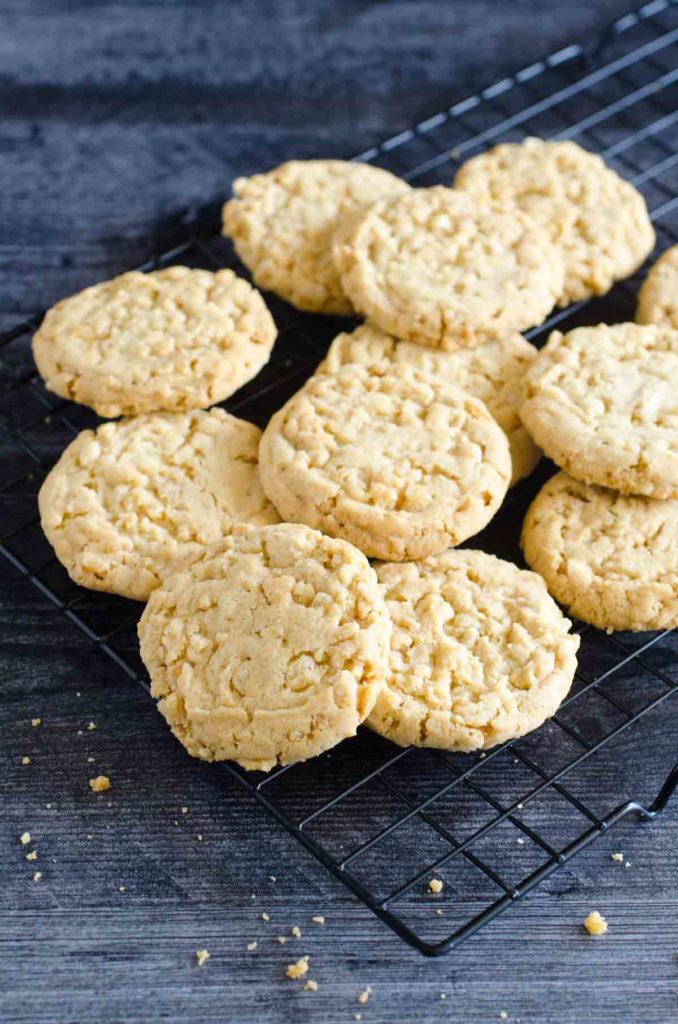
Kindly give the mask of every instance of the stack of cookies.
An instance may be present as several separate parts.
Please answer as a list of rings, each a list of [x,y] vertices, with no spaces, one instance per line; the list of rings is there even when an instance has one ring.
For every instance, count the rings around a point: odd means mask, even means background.
[[[48,313],[34,340],[35,361],[49,389],[116,420],[75,438],[45,481],[39,497],[42,525],[61,562],[78,584],[148,602],[139,623],[141,651],[160,710],[189,753],[261,770],[309,758],[354,735],[361,722],[396,742],[464,751],[489,747],[535,728],[553,714],[571,686],[579,641],[552,597],[583,618],[609,628],[654,628],[676,622],[677,422],[669,385],[678,366],[677,332],[653,322],[672,315],[669,259],[660,262],[642,291],[638,325],[601,326],[553,336],[541,354],[521,336],[558,306],[601,293],[637,268],[655,243],[643,198],[596,157],[573,144],[531,140],[481,154],[461,169],[454,186],[416,189],[382,169],[334,160],[294,162],[234,183],[234,196],[223,209],[224,228],[256,283],[304,310],[333,315],[363,314],[367,322],[336,337],[315,375],[273,417],[264,432],[215,406],[253,377],[269,358],[277,331],[260,293],[232,272],[183,269],[124,275],[64,300]],[[531,573],[480,551],[456,549],[489,524],[510,488],[534,469],[542,449],[565,471],[549,481],[529,511],[522,538]]]

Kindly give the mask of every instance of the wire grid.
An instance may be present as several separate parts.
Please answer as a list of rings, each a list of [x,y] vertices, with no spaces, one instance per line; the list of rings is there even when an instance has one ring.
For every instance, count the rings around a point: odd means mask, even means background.
[[[678,782],[676,767],[649,806],[604,792],[593,801],[591,779],[601,777],[598,754],[678,690],[678,633],[606,635],[580,624],[582,643],[574,688],[553,719],[532,734],[483,754],[455,755],[433,750],[399,749],[368,731],[310,763],[278,769],[265,776],[224,765],[292,834],[405,940],[431,956],[450,949],[530,890],[618,820],[633,811],[649,820],[663,808]],[[593,55],[574,45],[534,63],[356,157],[388,169],[418,184],[450,183],[456,164],[499,140],[519,139],[527,135],[574,139],[596,152],[644,192],[657,230],[659,251],[678,241],[678,155],[676,151],[678,7],[667,0],[657,0],[613,24]],[[94,413],[47,393],[34,370],[28,342],[40,319],[35,317],[0,337],[0,553],[132,680],[149,689],[136,641],[137,604],[80,589],[68,579],[40,531],[36,500],[39,486],[61,451],[79,430],[97,423]],[[262,425],[315,368],[342,322],[298,313],[274,296],[267,297],[281,332],[270,364],[224,407]],[[499,515],[473,545],[520,562],[517,539],[525,506],[551,470],[545,467],[512,492]],[[552,327],[632,319],[638,275],[601,299],[560,310],[530,336],[539,345]],[[151,269],[178,263],[209,268],[233,266],[244,274],[227,241],[216,235],[194,236],[140,268]],[[425,883],[434,874],[445,881],[444,897],[430,897]],[[621,764],[619,752],[611,774],[618,780]]]

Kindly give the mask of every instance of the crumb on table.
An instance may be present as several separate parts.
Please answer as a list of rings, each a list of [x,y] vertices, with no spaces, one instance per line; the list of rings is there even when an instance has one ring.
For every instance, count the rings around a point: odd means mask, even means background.
[[[31,840],[30,832],[26,831],[20,836],[20,843],[23,845],[27,845]]]
[[[604,934],[608,929],[608,924],[604,917],[597,911],[593,911],[584,919],[584,925],[589,934],[596,936]]]
[[[111,784],[108,776],[102,775],[89,779],[89,785],[93,792],[102,792],[108,790]]]
[[[286,976],[294,980],[304,977],[307,973],[309,968],[309,956],[307,955],[302,957],[294,963],[288,965],[286,969]]]
[[[197,950],[195,954],[197,966],[202,967],[207,961],[210,957],[210,953],[204,949],[202,950]]]
[[[258,945],[258,944],[257,940],[253,940],[253,941],[247,944],[246,948],[248,952],[252,952],[256,950]]]
[[[372,992],[371,986],[368,985],[357,997],[358,1002],[362,1005],[366,1004],[368,1001]]]
[[[617,862],[624,862],[624,854],[621,852],[611,853],[611,860]]]
[[[314,915],[311,919],[312,923],[319,925],[325,925],[325,917],[322,915]]]
[[[31,724],[33,727],[37,727],[41,725],[42,721],[43,720],[39,717],[35,718],[31,718]]]
[[[428,883],[428,887],[429,891],[433,894],[440,894],[443,890],[444,886],[442,881],[437,878],[431,878]]]
[[[305,982],[304,989],[308,991],[318,991],[318,984],[314,979],[310,979]]]

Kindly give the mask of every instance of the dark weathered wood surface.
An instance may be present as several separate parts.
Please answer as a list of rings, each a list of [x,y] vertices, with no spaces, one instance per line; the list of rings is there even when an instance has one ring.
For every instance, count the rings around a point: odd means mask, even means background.
[[[427,962],[385,929],[232,782],[220,782],[172,741],[151,703],[28,585],[4,567],[0,614],[1,762],[0,1018],[10,1024],[111,1024],[121,1022],[345,1022],[360,1010],[364,1021],[494,1021],[502,1011],[526,1024],[647,1022],[673,1024],[678,1014],[678,823],[674,809],[649,827],[628,821],[448,958]],[[142,260],[161,239],[177,236],[179,211],[221,199],[233,175],[264,167],[290,155],[351,154],[536,56],[591,35],[628,7],[629,0],[559,4],[479,2],[232,2],[100,3],[7,0],[0,8],[0,326],[39,309],[64,293]],[[675,725],[657,712],[619,748],[604,777],[586,783],[608,795],[623,772],[629,795],[652,797],[675,749]],[[306,953],[320,991],[306,992],[283,978],[284,966]],[[610,920],[610,932],[597,942],[582,934],[581,919],[596,907]],[[96,772],[111,774],[113,790],[95,798],[86,782]],[[39,859],[27,863],[17,837],[29,830]],[[304,935],[282,947],[273,938],[297,923]],[[205,968],[195,968],[193,952],[203,947],[213,954]],[[355,997],[369,983],[374,990],[369,1004],[359,1008]],[[626,869],[609,858],[622,849],[633,867]],[[309,923],[315,913],[326,915],[324,928]]]

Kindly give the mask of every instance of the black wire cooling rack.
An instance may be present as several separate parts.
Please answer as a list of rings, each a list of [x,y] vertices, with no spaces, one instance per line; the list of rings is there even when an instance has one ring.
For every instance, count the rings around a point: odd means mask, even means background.
[[[648,820],[661,811],[678,783],[678,768],[674,768],[652,804],[620,799],[600,780],[614,780],[623,792],[625,760],[618,737],[678,691],[678,633],[607,635],[580,625],[582,641],[574,690],[551,721],[530,735],[484,754],[454,755],[435,751],[397,748],[367,731],[311,763],[283,768],[264,776],[222,766],[337,877],[404,939],[430,956],[449,950],[525,894],[619,820],[633,812]],[[418,184],[450,183],[457,164],[491,144],[530,135],[574,139],[596,152],[644,192],[657,230],[659,251],[678,241],[678,153],[675,145],[678,120],[678,6],[668,0],[656,0],[614,23],[595,52],[571,45],[472,95],[355,158],[387,168]],[[38,488],[59,453],[80,429],[96,424],[94,415],[47,392],[34,371],[29,341],[40,319],[36,317],[0,337],[0,553],[131,679],[148,689],[135,638],[139,605],[77,588],[56,561],[40,530],[36,500]],[[268,297],[281,332],[270,364],[225,407],[262,425],[311,372],[342,323],[298,313],[272,296]],[[538,345],[552,327],[632,319],[638,279],[624,282],[603,299],[561,310],[531,336]],[[525,505],[550,471],[545,467],[511,493],[503,510],[473,545],[519,561],[517,538]],[[144,270],[180,263],[209,268],[238,265],[229,244],[218,235],[195,231],[184,244],[149,261]],[[446,883],[443,896],[431,897],[425,884],[434,874]],[[653,741],[646,728],[638,743],[647,751]],[[614,757],[604,770],[601,756]]]

